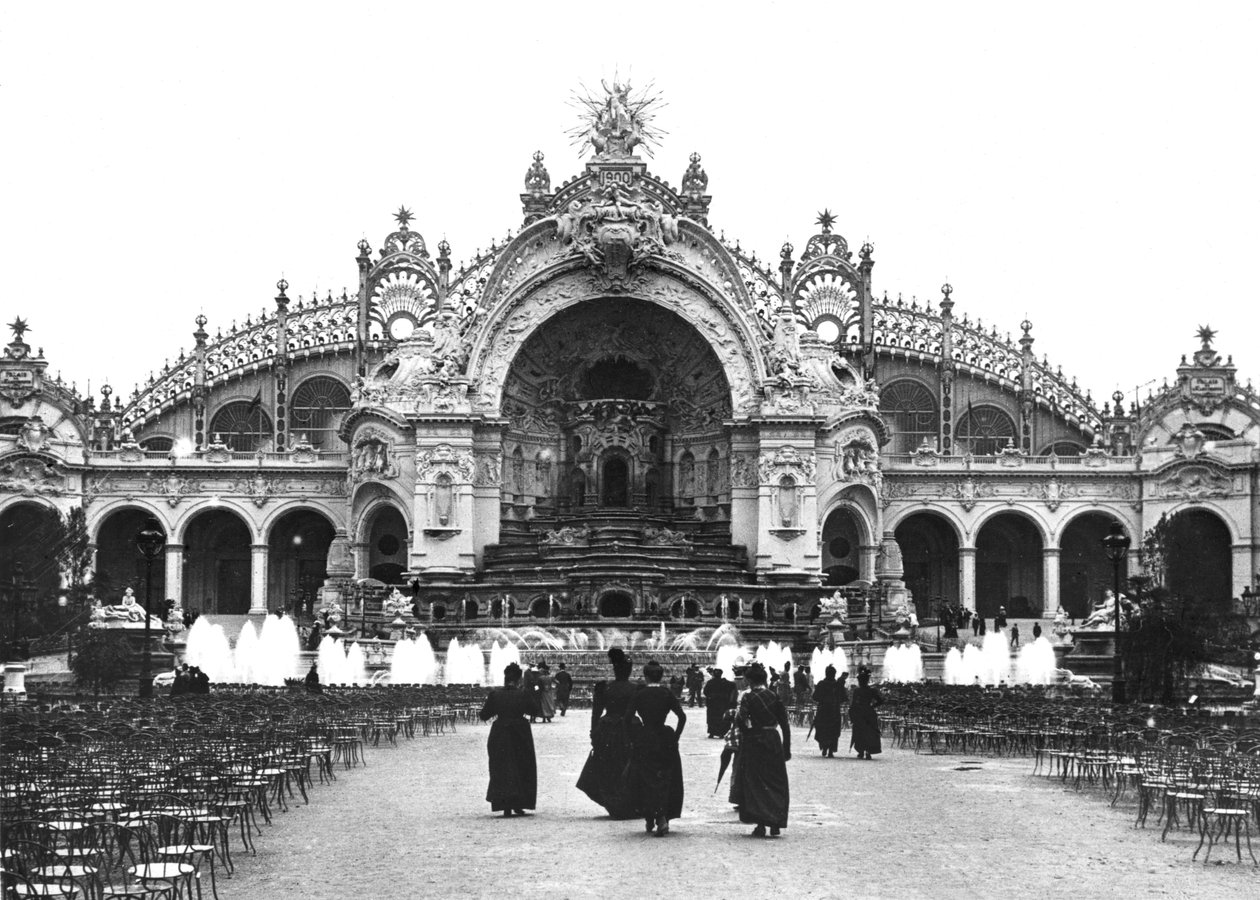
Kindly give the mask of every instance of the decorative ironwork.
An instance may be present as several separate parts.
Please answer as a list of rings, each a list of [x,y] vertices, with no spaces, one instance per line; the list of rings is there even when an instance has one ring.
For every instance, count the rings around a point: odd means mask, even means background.
[[[879,412],[889,421],[894,437],[890,451],[897,454],[907,454],[916,452],[927,441],[933,448],[936,443],[939,426],[939,412],[936,399],[930,391],[919,382],[907,379],[893,382],[883,388],[880,394]]]
[[[336,449],[336,430],[343,414],[351,408],[351,398],[347,386],[337,379],[327,376],[316,376],[301,383],[294,392],[290,408],[291,432],[301,434],[311,447],[326,450]]]
[[[956,445],[962,450],[978,456],[996,456],[1015,438],[1016,432],[1013,418],[1006,412],[995,406],[984,405],[972,407],[960,416],[955,431]]]
[[[249,401],[236,401],[226,405],[216,412],[211,422],[210,432],[235,452],[252,452],[266,448],[271,442],[273,431],[270,418],[260,405]]]

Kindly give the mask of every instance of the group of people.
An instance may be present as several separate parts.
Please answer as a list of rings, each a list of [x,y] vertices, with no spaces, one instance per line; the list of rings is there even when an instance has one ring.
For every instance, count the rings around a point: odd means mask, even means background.
[[[210,694],[210,680],[207,674],[198,667],[186,663],[179,666],[175,671],[169,694],[171,698],[192,694]]]
[[[633,662],[621,649],[609,650],[613,678],[596,684],[592,696],[591,749],[576,786],[616,819],[642,819],[646,831],[662,837],[669,833],[670,821],[680,817],[685,793],[678,743],[688,720],[680,700],[664,681],[664,667],[652,660],[641,668],[642,682],[632,682]],[[754,836],[777,836],[788,823],[789,794],[786,763],[791,757],[791,738],[786,705],[778,694],[767,687],[768,675],[764,667],[754,662],[742,670],[749,689],[741,698],[736,685],[718,671],[703,689],[709,735],[727,737],[734,757],[730,795],[742,822],[754,825]],[[479,715],[484,722],[493,719],[488,741],[490,779],[486,797],[493,810],[508,817],[524,815],[536,806],[537,768],[530,722],[540,716],[539,692],[522,688],[523,672],[515,662],[504,669],[504,687],[491,690]]]
[[[814,735],[823,756],[833,758],[839,748],[839,738],[845,722],[844,711],[847,703],[851,737],[850,747],[858,754],[858,758],[869,760],[882,751],[881,733],[877,709],[884,702],[881,693],[870,684],[870,670],[864,667],[858,668],[858,686],[850,692],[847,686],[848,672],[842,673],[837,681],[835,666],[828,665],[822,680],[815,685],[813,696],[815,707],[813,726]]]
[[[522,689],[534,701],[534,710],[529,717],[532,724],[540,719],[544,722],[550,722],[558,712],[563,718],[569,705],[572,689],[572,678],[564,663],[560,663],[556,674],[552,677],[549,665],[544,661],[540,661],[537,666],[531,665],[522,672]]]

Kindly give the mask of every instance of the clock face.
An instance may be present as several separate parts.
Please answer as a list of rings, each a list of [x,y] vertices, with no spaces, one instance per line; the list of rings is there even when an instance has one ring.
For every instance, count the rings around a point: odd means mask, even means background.
[[[411,317],[404,315],[398,315],[389,322],[388,327],[388,331],[391,338],[396,341],[403,341],[410,337],[414,332],[416,325],[415,321]]]

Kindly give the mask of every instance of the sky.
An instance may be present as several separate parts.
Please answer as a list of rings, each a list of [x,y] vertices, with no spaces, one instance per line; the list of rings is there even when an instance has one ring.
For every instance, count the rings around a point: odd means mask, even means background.
[[[825,207],[851,245],[875,244],[875,293],[939,301],[942,282],[953,284],[955,311],[1017,336],[1021,319],[1033,321],[1034,349],[1101,397],[1158,386],[1197,345],[1196,328],[1211,325],[1219,352],[1234,355],[1241,380],[1260,379],[1260,310],[1250,266],[1260,239],[1256,88],[1260,83],[1260,4],[1159,2],[706,4],[654,3],[138,3],[6,3],[0,18],[0,320],[24,317],[54,370],[82,389],[109,381],[119,395],[192,344],[195,315],[205,312],[211,333],[273,306],[277,278],[287,278],[290,296],[354,289],[359,238],[378,248],[403,204],[432,248],[444,236],[458,262],[520,226],[523,178],[534,150],[543,150],[554,187],[581,171],[585,160],[566,135],[577,121],[572,92],[618,73],[637,86],[653,82],[666,102],[655,123],[668,132],[649,168],[676,186],[695,150],[710,177],[711,227],[771,260],[786,238],[802,250]]]

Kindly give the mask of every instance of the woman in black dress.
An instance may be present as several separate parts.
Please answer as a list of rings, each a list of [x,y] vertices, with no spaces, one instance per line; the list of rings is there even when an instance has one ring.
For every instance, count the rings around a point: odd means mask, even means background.
[[[850,716],[852,733],[851,746],[858,754],[859,759],[873,759],[872,754],[882,753],[880,729],[877,707],[882,704],[882,697],[878,690],[870,686],[870,671],[863,667],[858,673],[858,686],[853,690],[850,708]]]
[[[767,677],[765,668],[757,662],[746,667],[744,676],[751,689],[741,698],[736,718],[740,734],[738,756],[733,774],[732,799],[737,803],[741,822],[756,825],[751,835],[759,837],[778,835],[787,824],[789,805],[789,787],[785,762],[791,758],[789,722],[786,709],[777,695],[766,687]]]
[[[678,742],[686,722],[686,715],[677,696],[662,685],[663,667],[655,661],[649,661],[642,670],[646,686],[632,698],[627,714],[641,720],[642,726],[633,730],[630,784],[638,796],[647,831],[655,830],[656,836],[661,837],[669,832],[669,819],[680,817],[683,803],[683,777]],[[678,722],[676,729],[665,724],[666,717],[672,711]]]
[[[630,733],[632,716],[628,715],[630,702],[641,687],[629,681],[632,668],[631,661],[620,648],[613,648],[607,652],[613,668],[613,682],[598,682],[594,688],[592,698],[591,751],[576,786],[606,810],[611,818],[618,819],[634,818],[640,815],[639,806],[628,785],[627,773],[630,757]]]
[[[480,713],[481,721],[494,720],[488,736],[489,782],[486,798],[495,812],[502,811],[504,817],[524,816],[526,809],[536,809],[537,770],[530,718],[538,714],[534,699],[520,689],[522,672],[518,664],[512,663],[504,668],[504,687],[491,690]]]
[[[825,678],[814,687],[813,697],[816,707],[813,721],[815,738],[824,757],[834,757],[836,751],[842,726],[842,704],[847,697],[845,689],[836,679],[836,671],[834,666],[828,665],[825,670]]]

